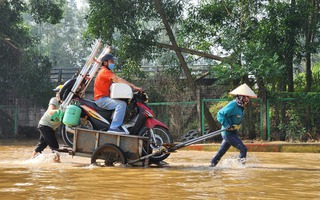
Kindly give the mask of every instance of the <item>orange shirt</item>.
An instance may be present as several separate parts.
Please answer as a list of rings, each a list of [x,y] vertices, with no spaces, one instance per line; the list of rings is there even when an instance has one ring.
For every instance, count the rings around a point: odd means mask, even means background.
[[[97,76],[94,83],[94,100],[96,100],[104,96],[109,97],[110,97],[110,90],[109,90],[112,83],[113,83],[112,78],[114,75],[115,74],[105,67],[102,67]]]

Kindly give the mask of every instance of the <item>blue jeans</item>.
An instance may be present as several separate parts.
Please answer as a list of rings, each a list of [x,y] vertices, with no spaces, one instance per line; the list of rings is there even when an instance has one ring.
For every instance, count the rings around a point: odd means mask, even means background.
[[[219,149],[216,155],[212,158],[211,163],[215,165],[219,162],[222,157],[228,150],[231,146],[232,146],[240,150],[240,154],[239,157],[240,159],[244,158],[245,160],[247,152],[247,148],[243,143],[236,133],[230,133],[222,136],[223,140]]]
[[[109,110],[115,110],[114,113],[111,125],[110,124],[110,128],[117,128],[121,126],[123,122],[125,116],[126,110],[126,102],[108,97],[102,97],[95,101],[95,103],[100,107]]]

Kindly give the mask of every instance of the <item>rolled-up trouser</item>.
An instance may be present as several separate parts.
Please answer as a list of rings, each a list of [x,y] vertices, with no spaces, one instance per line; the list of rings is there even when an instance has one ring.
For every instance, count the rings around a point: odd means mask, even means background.
[[[243,143],[236,133],[235,131],[235,133],[231,133],[222,136],[223,140],[219,149],[216,155],[212,158],[211,162],[214,166],[215,165],[219,162],[222,157],[228,150],[231,146],[232,146],[240,150],[240,154],[239,157],[240,159],[245,158],[246,158],[247,152],[247,148]]]
[[[114,113],[111,125],[110,124],[110,128],[116,128],[121,126],[123,122],[125,116],[126,110],[126,102],[108,97],[102,97],[98,99],[94,102],[101,108],[103,108],[109,110],[115,110]]]
[[[59,149],[59,145],[55,135],[55,131],[50,127],[48,126],[38,125],[38,130],[39,128],[40,134],[39,142],[37,145],[35,149],[35,152],[39,152],[41,153],[48,145],[52,150],[56,150]]]

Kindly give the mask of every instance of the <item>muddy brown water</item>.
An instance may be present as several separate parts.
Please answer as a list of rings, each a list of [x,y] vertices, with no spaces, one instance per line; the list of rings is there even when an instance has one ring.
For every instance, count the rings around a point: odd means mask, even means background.
[[[90,159],[77,156],[73,157],[67,154],[61,154],[61,163],[52,163],[52,155],[48,149],[43,154],[31,160],[30,156],[36,141],[20,142],[0,141],[0,199],[48,199],[52,200],[59,199],[138,199],[269,199],[320,199],[320,154],[314,153],[263,153],[249,152],[246,166],[239,165],[236,161],[237,152],[228,152],[216,168],[207,167],[214,152],[186,151],[180,150],[172,154],[165,160],[169,165],[162,167],[150,167],[146,168],[138,167],[96,167],[90,166]]]

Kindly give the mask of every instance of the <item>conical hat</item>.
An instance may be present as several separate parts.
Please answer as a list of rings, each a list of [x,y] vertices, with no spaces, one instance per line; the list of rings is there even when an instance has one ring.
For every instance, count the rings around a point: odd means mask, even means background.
[[[257,98],[257,96],[251,89],[247,84],[243,84],[241,85],[229,93],[229,94],[234,95],[240,95],[247,96],[251,98]]]

